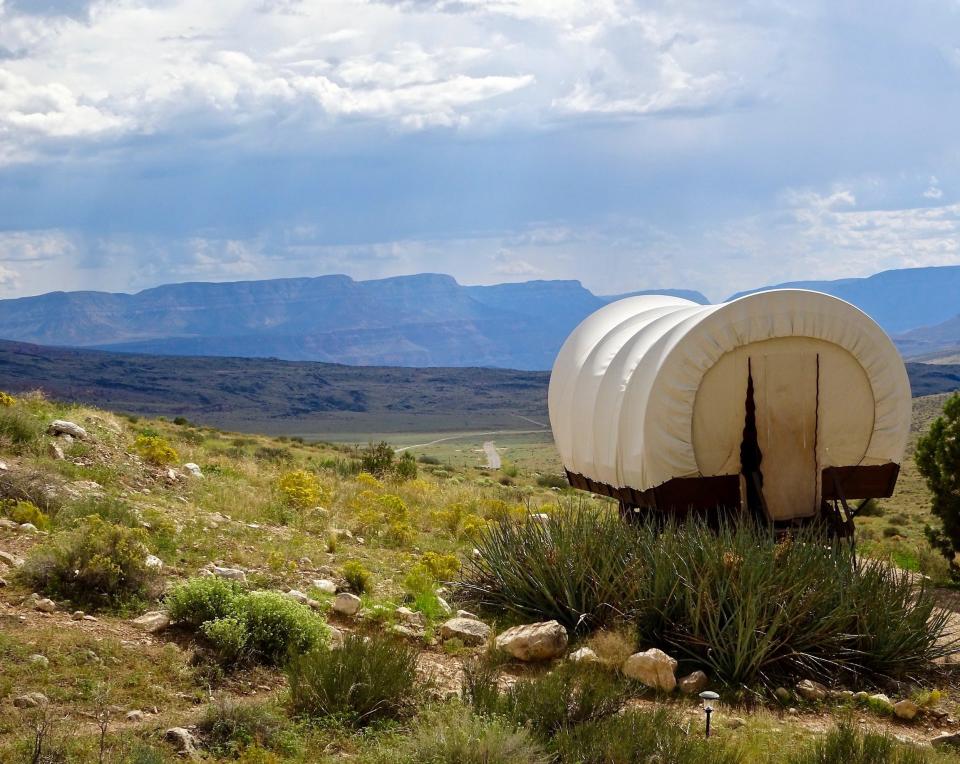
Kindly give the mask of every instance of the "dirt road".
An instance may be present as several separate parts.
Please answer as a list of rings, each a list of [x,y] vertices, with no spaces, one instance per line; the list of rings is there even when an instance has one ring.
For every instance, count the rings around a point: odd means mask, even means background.
[[[482,445],[487,458],[487,463],[485,466],[490,469],[499,469],[501,466],[501,459],[493,441],[487,441]]]

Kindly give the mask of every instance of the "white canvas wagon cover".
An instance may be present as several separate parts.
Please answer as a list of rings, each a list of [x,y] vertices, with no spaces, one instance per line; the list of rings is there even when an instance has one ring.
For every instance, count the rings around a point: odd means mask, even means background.
[[[764,507],[774,521],[815,515],[823,499],[877,497],[891,494],[911,423],[911,394],[905,367],[893,343],[873,320],[851,304],[823,293],[792,289],[760,292],[717,305],[702,305],[669,296],[637,296],[610,303],[585,319],[565,341],[553,366],[548,398],[550,419],[559,453],[572,485],[605,493],[635,505],[675,503],[695,495],[705,479],[716,478],[714,489],[742,500],[745,429],[755,427],[755,441],[760,451]]]

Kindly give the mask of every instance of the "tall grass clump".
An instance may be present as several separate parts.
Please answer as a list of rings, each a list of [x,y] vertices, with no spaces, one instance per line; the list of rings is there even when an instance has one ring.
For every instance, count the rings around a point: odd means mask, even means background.
[[[379,721],[404,718],[414,711],[421,695],[416,669],[418,653],[416,648],[401,641],[379,638],[366,639],[357,635],[348,635],[339,649],[318,649],[293,657],[287,668],[291,705],[295,712],[309,717],[331,719],[359,727]]]
[[[0,444],[10,445],[17,451],[21,451],[26,447],[37,442],[43,431],[42,423],[32,414],[19,405],[14,398],[8,405],[0,405]]]
[[[479,553],[464,563],[457,595],[460,599],[482,610],[507,612],[521,619],[555,619],[571,630],[587,631],[621,616],[635,604],[642,565],[636,553],[637,545],[634,531],[620,520],[616,513],[580,511],[568,508],[540,517],[529,516],[515,522],[507,519],[481,528],[474,539]]]
[[[481,532],[475,543],[481,555],[466,562],[458,593],[477,607],[505,611],[525,619],[556,619],[573,629],[590,629],[617,615],[633,621],[641,644],[655,645],[725,681],[736,684],[772,683],[785,677],[801,676],[827,680],[851,673],[897,678],[928,670],[934,660],[958,649],[941,641],[947,618],[922,584],[916,586],[906,575],[881,562],[857,560],[846,546],[832,547],[816,527],[778,539],[770,529],[749,523],[711,528],[699,521],[629,527],[612,513],[563,510],[544,518],[500,522]]]
[[[888,735],[861,731],[848,721],[842,721],[829,731],[806,744],[802,750],[789,758],[789,764],[925,764],[930,760],[925,751],[913,745],[901,743]]]

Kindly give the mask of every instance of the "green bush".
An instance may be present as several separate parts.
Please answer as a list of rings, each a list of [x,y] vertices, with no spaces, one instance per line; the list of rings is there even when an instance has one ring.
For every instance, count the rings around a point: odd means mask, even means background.
[[[248,656],[250,636],[246,623],[243,619],[236,616],[226,616],[203,622],[200,627],[200,631],[206,638],[222,660],[231,663],[239,661]]]
[[[923,750],[912,745],[900,743],[888,735],[860,731],[848,721],[843,721],[824,735],[810,742],[798,753],[790,757],[789,764],[925,764],[929,759]]]
[[[456,708],[423,715],[410,737],[404,737],[399,744],[393,744],[379,761],[391,764],[548,764],[554,760],[526,729],[519,728],[497,717],[482,717]]]
[[[619,715],[561,730],[553,740],[552,747],[557,753],[560,761],[581,764],[604,764],[624,762],[669,762],[673,764],[739,764],[745,760],[734,750],[715,738],[708,740],[690,735],[682,728],[680,719],[673,713],[662,708],[651,711],[631,709]]]
[[[360,465],[362,470],[378,477],[382,477],[391,471],[395,456],[395,450],[387,443],[383,441],[376,444],[371,443],[360,451]]]
[[[117,607],[136,604],[156,596],[160,587],[160,577],[156,569],[145,564],[149,551],[145,544],[145,533],[141,530],[110,524],[94,516],[85,519],[74,529],[56,536],[33,551],[19,571],[20,578],[34,589],[50,595],[63,597],[92,608],[108,606]]]
[[[608,673],[567,663],[542,676],[519,680],[503,693],[497,688],[496,672],[482,661],[464,666],[467,677],[464,687],[465,700],[479,713],[500,715],[548,739],[561,730],[613,716],[619,712],[629,697],[629,686]]]
[[[282,664],[290,655],[308,651],[326,644],[329,632],[324,622],[307,607],[278,592],[254,591],[239,599],[239,617],[245,623],[248,633],[247,644],[252,657],[268,664]]]
[[[179,455],[166,439],[156,434],[141,434],[135,439],[134,450],[148,463],[159,466],[165,466],[179,462]]]
[[[20,524],[30,523],[40,530],[44,530],[48,529],[50,525],[50,518],[40,510],[36,505],[29,501],[23,500],[0,500],[0,511],[10,519]]]
[[[415,709],[421,694],[416,671],[418,651],[405,643],[382,638],[366,638],[356,635],[347,635],[341,648],[333,650],[318,649],[293,657],[287,668],[291,704],[295,712],[317,718],[331,718],[357,727],[384,720],[405,718]]]
[[[923,476],[932,495],[931,512],[940,521],[938,526],[925,528],[925,533],[930,544],[946,558],[950,565],[953,577],[960,581],[960,567],[956,562],[956,556],[960,549],[960,394],[956,393],[945,402],[942,415],[935,420],[927,433],[919,438],[915,451],[915,461],[919,472]]]
[[[351,591],[358,595],[368,592],[372,587],[372,575],[359,561],[351,560],[345,563],[342,569],[342,574],[347,584]]]
[[[568,481],[564,476],[555,474],[545,474],[537,476],[536,482],[539,487],[563,489],[569,487]]]
[[[214,576],[192,578],[177,585],[165,598],[164,602],[172,620],[188,625],[196,629],[200,628],[205,622],[236,615],[238,611],[238,600],[243,594],[243,589],[238,583]]]
[[[394,465],[393,470],[393,475],[395,479],[402,481],[412,480],[416,478],[418,474],[417,463],[413,455],[409,452],[404,452]]]
[[[956,645],[939,642],[947,619],[922,584],[915,586],[905,575],[880,562],[855,561],[846,546],[831,549],[815,527],[778,541],[770,530],[746,523],[712,530],[701,523],[627,526],[613,514],[564,509],[543,520],[503,521],[481,532],[475,543],[481,555],[466,561],[458,595],[478,607],[504,610],[526,619],[556,619],[573,629],[591,628],[618,614],[634,621],[642,644],[655,645],[735,685],[767,682],[794,674],[829,680],[842,673],[894,678],[929,668],[934,659],[956,651]]]

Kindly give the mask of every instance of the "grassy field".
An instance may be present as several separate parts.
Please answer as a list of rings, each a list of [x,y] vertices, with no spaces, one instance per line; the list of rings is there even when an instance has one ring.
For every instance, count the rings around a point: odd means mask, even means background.
[[[181,760],[163,734],[170,727],[190,728],[206,760],[258,762],[471,761],[466,758],[397,758],[421,742],[431,725],[467,724],[457,695],[463,684],[462,661],[483,653],[482,648],[437,639],[446,616],[423,579],[446,581],[472,553],[474,530],[494,520],[556,510],[560,504],[599,508],[609,503],[578,492],[543,487],[537,482],[561,469],[547,432],[393,434],[390,441],[421,458],[416,478],[389,473],[380,478],[358,471],[359,452],[353,445],[231,433],[183,422],[133,417],[26,396],[0,411],[0,491],[8,498],[30,499],[40,508],[31,533],[6,523],[0,529],[0,552],[29,561],[50,543],[65,543],[90,513],[138,528],[148,549],[161,560],[164,590],[195,578],[211,564],[243,571],[249,588],[273,592],[301,591],[315,602],[314,616],[348,634],[377,638],[406,622],[396,608],[405,604],[419,612],[423,625],[401,637],[416,651],[418,672],[432,683],[419,714],[359,731],[333,718],[300,717],[291,709],[288,680],[282,669],[256,661],[225,662],[200,632],[177,625],[153,634],[138,629],[131,618],[159,606],[154,595],[97,607],[51,592],[57,608],[50,614],[37,609],[29,598],[33,590],[13,565],[0,564],[0,715],[0,761],[29,761],[40,733],[52,761],[160,762]],[[718,687],[729,700],[714,717],[718,743],[738,753],[731,761],[779,764],[853,713],[858,727],[921,743],[939,731],[956,731],[960,696],[949,673],[887,691],[924,698],[933,710],[912,723],[844,703],[795,703],[794,713],[765,695]],[[909,464],[895,498],[883,504],[884,516],[865,518],[862,527],[878,553],[897,552],[912,567],[906,553],[919,541],[927,509],[922,487]],[[676,717],[683,738],[702,734],[702,713],[696,700],[631,688],[629,707],[647,711],[664,708]],[[369,575],[360,618],[331,611],[332,597],[313,583],[326,578],[344,588],[357,565]],[[69,443],[56,439],[66,458],[57,458],[45,426],[58,417],[85,426],[91,438]],[[303,469],[318,491],[303,504],[294,502],[283,480]],[[542,676],[545,668],[512,663],[500,667],[502,682]],[[174,472],[149,460],[151,437],[175,449]],[[482,443],[493,439],[505,464],[501,470],[483,469]],[[48,703],[34,708],[18,708],[13,701],[32,691],[44,694]],[[939,401],[919,401],[918,422],[929,421]],[[634,649],[635,635],[615,634],[605,639]],[[195,479],[180,465],[197,463],[205,476]],[[925,748],[926,762],[953,760]],[[487,620],[496,631],[511,622],[504,616]],[[96,621],[71,617],[78,608],[94,614]],[[904,535],[883,535],[892,520]],[[15,513],[8,501],[2,513]]]

